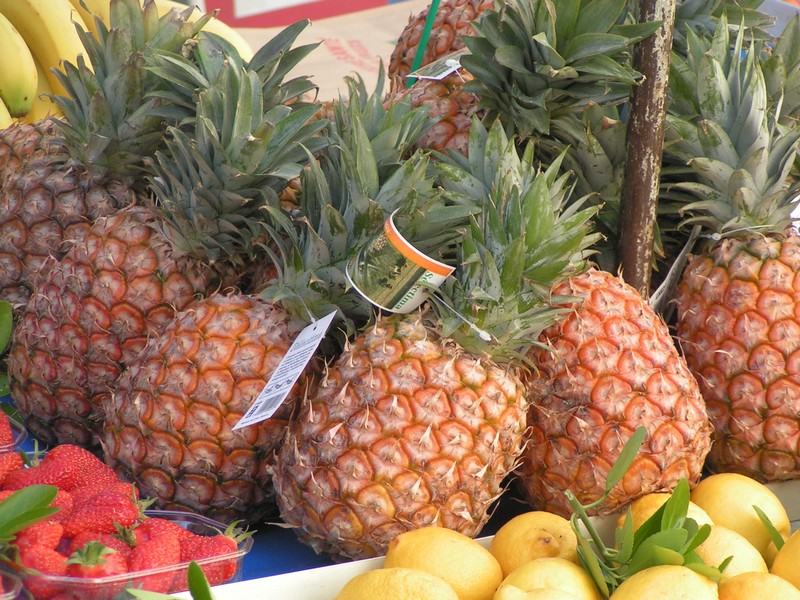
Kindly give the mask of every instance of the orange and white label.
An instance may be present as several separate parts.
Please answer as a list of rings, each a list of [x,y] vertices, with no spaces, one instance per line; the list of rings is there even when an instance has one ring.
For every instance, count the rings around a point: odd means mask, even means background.
[[[419,307],[427,298],[429,289],[437,288],[454,272],[454,267],[433,259],[421,252],[403,237],[395,225],[392,214],[385,222],[383,227],[358,253],[348,264],[346,272],[349,281],[355,290],[372,303],[384,310],[399,313],[408,313]]]

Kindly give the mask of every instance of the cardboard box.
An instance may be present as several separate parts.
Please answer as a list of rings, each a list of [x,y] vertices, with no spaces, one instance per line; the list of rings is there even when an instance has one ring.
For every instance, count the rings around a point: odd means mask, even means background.
[[[380,59],[387,65],[398,38],[409,21],[410,17],[422,11],[430,4],[430,0],[404,0],[399,2],[359,12],[313,21],[299,36],[296,45],[321,43],[314,51],[300,63],[293,73],[308,75],[319,88],[319,100],[334,99],[347,90],[344,79],[347,75],[361,74],[369,90],[373,89],[378,76]],[[239,28],[238,30],[255,51],[282,30],[282,26],[263,28]]]
[[[219,18],[234,27],[254,28],[284,26],[305,18],[316,20],[360,11],[402,1],[404,0],[196,0],[191,2],[204,10],[220,9]]]

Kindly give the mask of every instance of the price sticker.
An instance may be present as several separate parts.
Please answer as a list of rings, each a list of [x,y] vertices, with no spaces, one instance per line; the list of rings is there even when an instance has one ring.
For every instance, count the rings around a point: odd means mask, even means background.
[[[285,399],[316,351],[330,326],[337,311],[335,311],[328,315],[310,324],[299,333],[261,392],[245,414],[233,427],[234,431],[265,420],[272,416]]]

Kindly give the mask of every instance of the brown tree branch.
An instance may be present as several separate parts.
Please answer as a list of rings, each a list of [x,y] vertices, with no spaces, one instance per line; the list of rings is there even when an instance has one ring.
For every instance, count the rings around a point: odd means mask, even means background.
[[[664,127],[669,70],[675,15],[675,0],[640,0],[640,18],[641,22],[662,21],[662,26],[656,33],[636,45],[633,61],[634,67],[644,75],[643,83],[634,89],[627,131],[627,148],[621,197],[619,251],[620,268],[623,278],[648,298],[653,256],[653,247],[664,135]]]

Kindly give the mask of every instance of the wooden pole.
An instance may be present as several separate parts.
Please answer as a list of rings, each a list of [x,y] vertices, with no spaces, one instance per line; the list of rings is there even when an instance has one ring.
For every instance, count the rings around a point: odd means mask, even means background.
[[[675,11],[675,0],[640,0],[640,21],[662,21],[662,26],[656,33],[638,43],[634,51],[633,66],[644,75],[644,82],[633,91],[627,131],[627,148],[621,197],[619,255],[622,277],[645,297],[649,297],[656,215],[661,168],[667,93]]]

